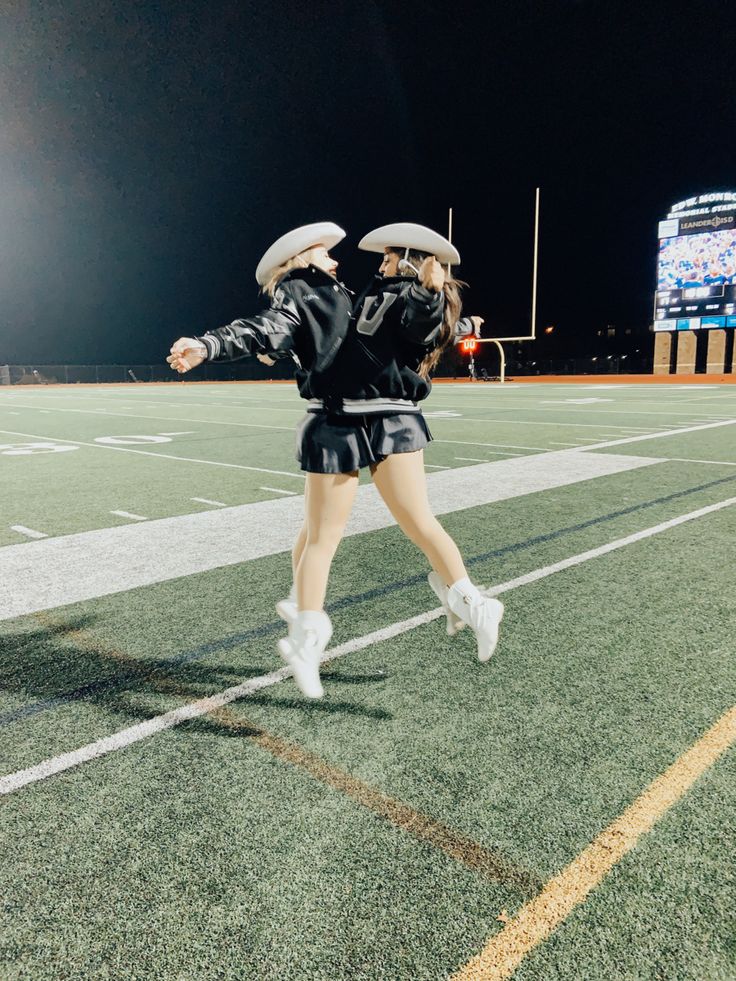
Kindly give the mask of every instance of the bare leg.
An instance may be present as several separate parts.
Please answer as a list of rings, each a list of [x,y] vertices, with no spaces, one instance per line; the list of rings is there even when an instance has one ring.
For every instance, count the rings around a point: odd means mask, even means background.
[[[392,454],[371,468],[374,482],[381,496],[404,534],[422,550],[433,568],[448,585],[465,578],[467,574],[461,555],[455,543],[432,514],[428,500],[422,450],[416,452]]]
[[[296,591],[296,572],[307,540],[307,524],[306,515],[307,489],[305,485],[304,501],[305,513],[302,524],[295,541],[292,551],[291,559],[292,565],[292,583],[287,596],[277,602],[275,607],[278,614],[287,624],[293,623],[297,616],[298,610]]]
[[[292,551],[292,559],[293,583],[296,584],[296,575],[298,567],[307,539],[307,516],[309,479],[305,482],[304,502],[304,519],[301,527],[294,544]]]
[[[292,559],[293,581],[296,582],[296,574],[307,540],[307,522],[305,517],[292,550]]]
[[[503,604],[497,599],[484,596],[470,581],[458,549],[454,542],[431,513],[427,496],[422,450],[417,452],[391,455],[372,468],[373,478],[379,492],[404,533],[424,552],[442,582],[434,583],[430,574],[430,584],[442,602],[448,619],[448,634],[456,633],[460,621],[470,625],[477,638],[479,661],[487,661],[495,650],[504,609]]]
[[[353,504],[358,485],[358,472],[343,474],[307,474],[306,515],[306,537],[296,572],[297,602],[300,611],[319,611],[323,609],[328,578],[333,557],[341,539]]]

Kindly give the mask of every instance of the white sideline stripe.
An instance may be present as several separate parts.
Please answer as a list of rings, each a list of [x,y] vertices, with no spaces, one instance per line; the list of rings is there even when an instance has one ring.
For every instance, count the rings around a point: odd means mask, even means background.
[[[291,668],[285,667],[227,689],[210,697],[186,704],[177,709],[122,730],[112,735],[88,744],[76,750],[49,758],[36,765],[0,777],[0,794],[8,794],[28,785],[123,748],[184,722],[210,713],[223,706],[269,686],[273,686],[291,675]],[[533,571],[485,590],[487,596],[498,596],[658,534],[674,527],[736,504],[736,496],[696,510]],[[439,607],[403,621],[398,622],[346,642],[326,652],[322,658],[323,664],[382,642],[427,624],[443,616],[445,608]]]
[[[288,490],[264,486],[260,488],[261,490],[273,492],[285,495],[294,496],[296,492]]]
[[[157,435],[165,436],[172,436],[183,435],[196,434],[196,431],[180,431],[176,432],[162,432]]]
[[[0,548],[0,621],[240,563],[290,550],[303,521],[303,498],[302,494],[257,502],[52,538],[39,542],[25,542]],[[586,453],[575,449],[504,459],[426,475],[430,504],[437,515],[492,503],[660,463],[659,458]],[[349,536],[394,526],[394,521],[372,483],[359,487],[345,535]]]
[[[17,435],[35,439],[59,442],[82,446],[128,452],[171,460],[252,471],[269,473],[305,479],[303,474],[217,461],[205,460],[149,451],[136,450],[129,447],[67,439],[58,437],[44,437],[31,434],[4,430],[0,430],[1,434]]]
[[[194,497],[190,500],[197,502],[220,507],[227,507],[226,503],[197,497]]]
[[[46,533],[40,532],[21,525],[11,525],[10,528],[14,531],[33,539],[41,539],[49,537]]]
[[[117,516],[130,519],[137,521],[147,521],[150,520],[146,517],[142,516],[122,510],[111,510],[110,513]]]

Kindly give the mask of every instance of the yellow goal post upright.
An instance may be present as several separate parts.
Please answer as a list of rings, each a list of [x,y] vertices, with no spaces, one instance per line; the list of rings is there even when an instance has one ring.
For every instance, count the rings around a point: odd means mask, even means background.
[[[477,338],[477,343],[491,343],[497,346],[500,357],[500,382],[505,383],[505,353],[501,343],[532,341],[536,340],[537,277],[538,267],[538,247],[539,225],[540,195],[540,188],[536,187],[535,194],[534,230],[533,265],[532,290],[530,335],[521,336],[494,338]],[[448,239],[452,242],[452,208],[450,206],[448,216]]]

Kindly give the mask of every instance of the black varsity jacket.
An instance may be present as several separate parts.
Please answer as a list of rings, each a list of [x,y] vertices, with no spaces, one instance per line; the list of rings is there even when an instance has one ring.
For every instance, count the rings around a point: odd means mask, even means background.
[[[416,279],[403,277],[384,277],[377,274],[356,302],[349,329],[326,379],[330,392],[313,392],[318,398],[327,394],[353,399],[395,399],[418,401],[425,399],[431,390],[431,383],[417,374],[420,364],[436,343],[443,321],[444,293],[427,290]]]
[[[227,326],[210,331],[198,338],[206,346],[208,361],[230,361],[259,354],[277,357],[291,354],[297,357],[301,368],[297,376],[300,392],[305,398],[311,397],[312,382],[320,388],[320,380],[331,365],[346,335],[352,312],[352,294],[332,276],[313,266],[291,271],[281,280],[269,307],[253,317],[237,319]]]

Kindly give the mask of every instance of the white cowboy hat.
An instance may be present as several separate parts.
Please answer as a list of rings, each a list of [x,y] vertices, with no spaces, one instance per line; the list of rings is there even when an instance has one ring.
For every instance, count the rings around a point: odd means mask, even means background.
[[[269,247],[257,265],[255,276],[259,285],[264,285],[268,280],[273,270],[295,256],[315,245],[322,245],[328,250],[345,238],[346,232],[333,222],[318,222],[312,224],[301,226],[284,234]]]
[[[361,249],[379,253],[388,247],[408,248],[434,255],[440,262],[455,265],[460,263],[460,256],[457,250],[448,239],[427,227],[413,223],[401,222],[382,226],[373,230],[363,237],[357,246]]]

